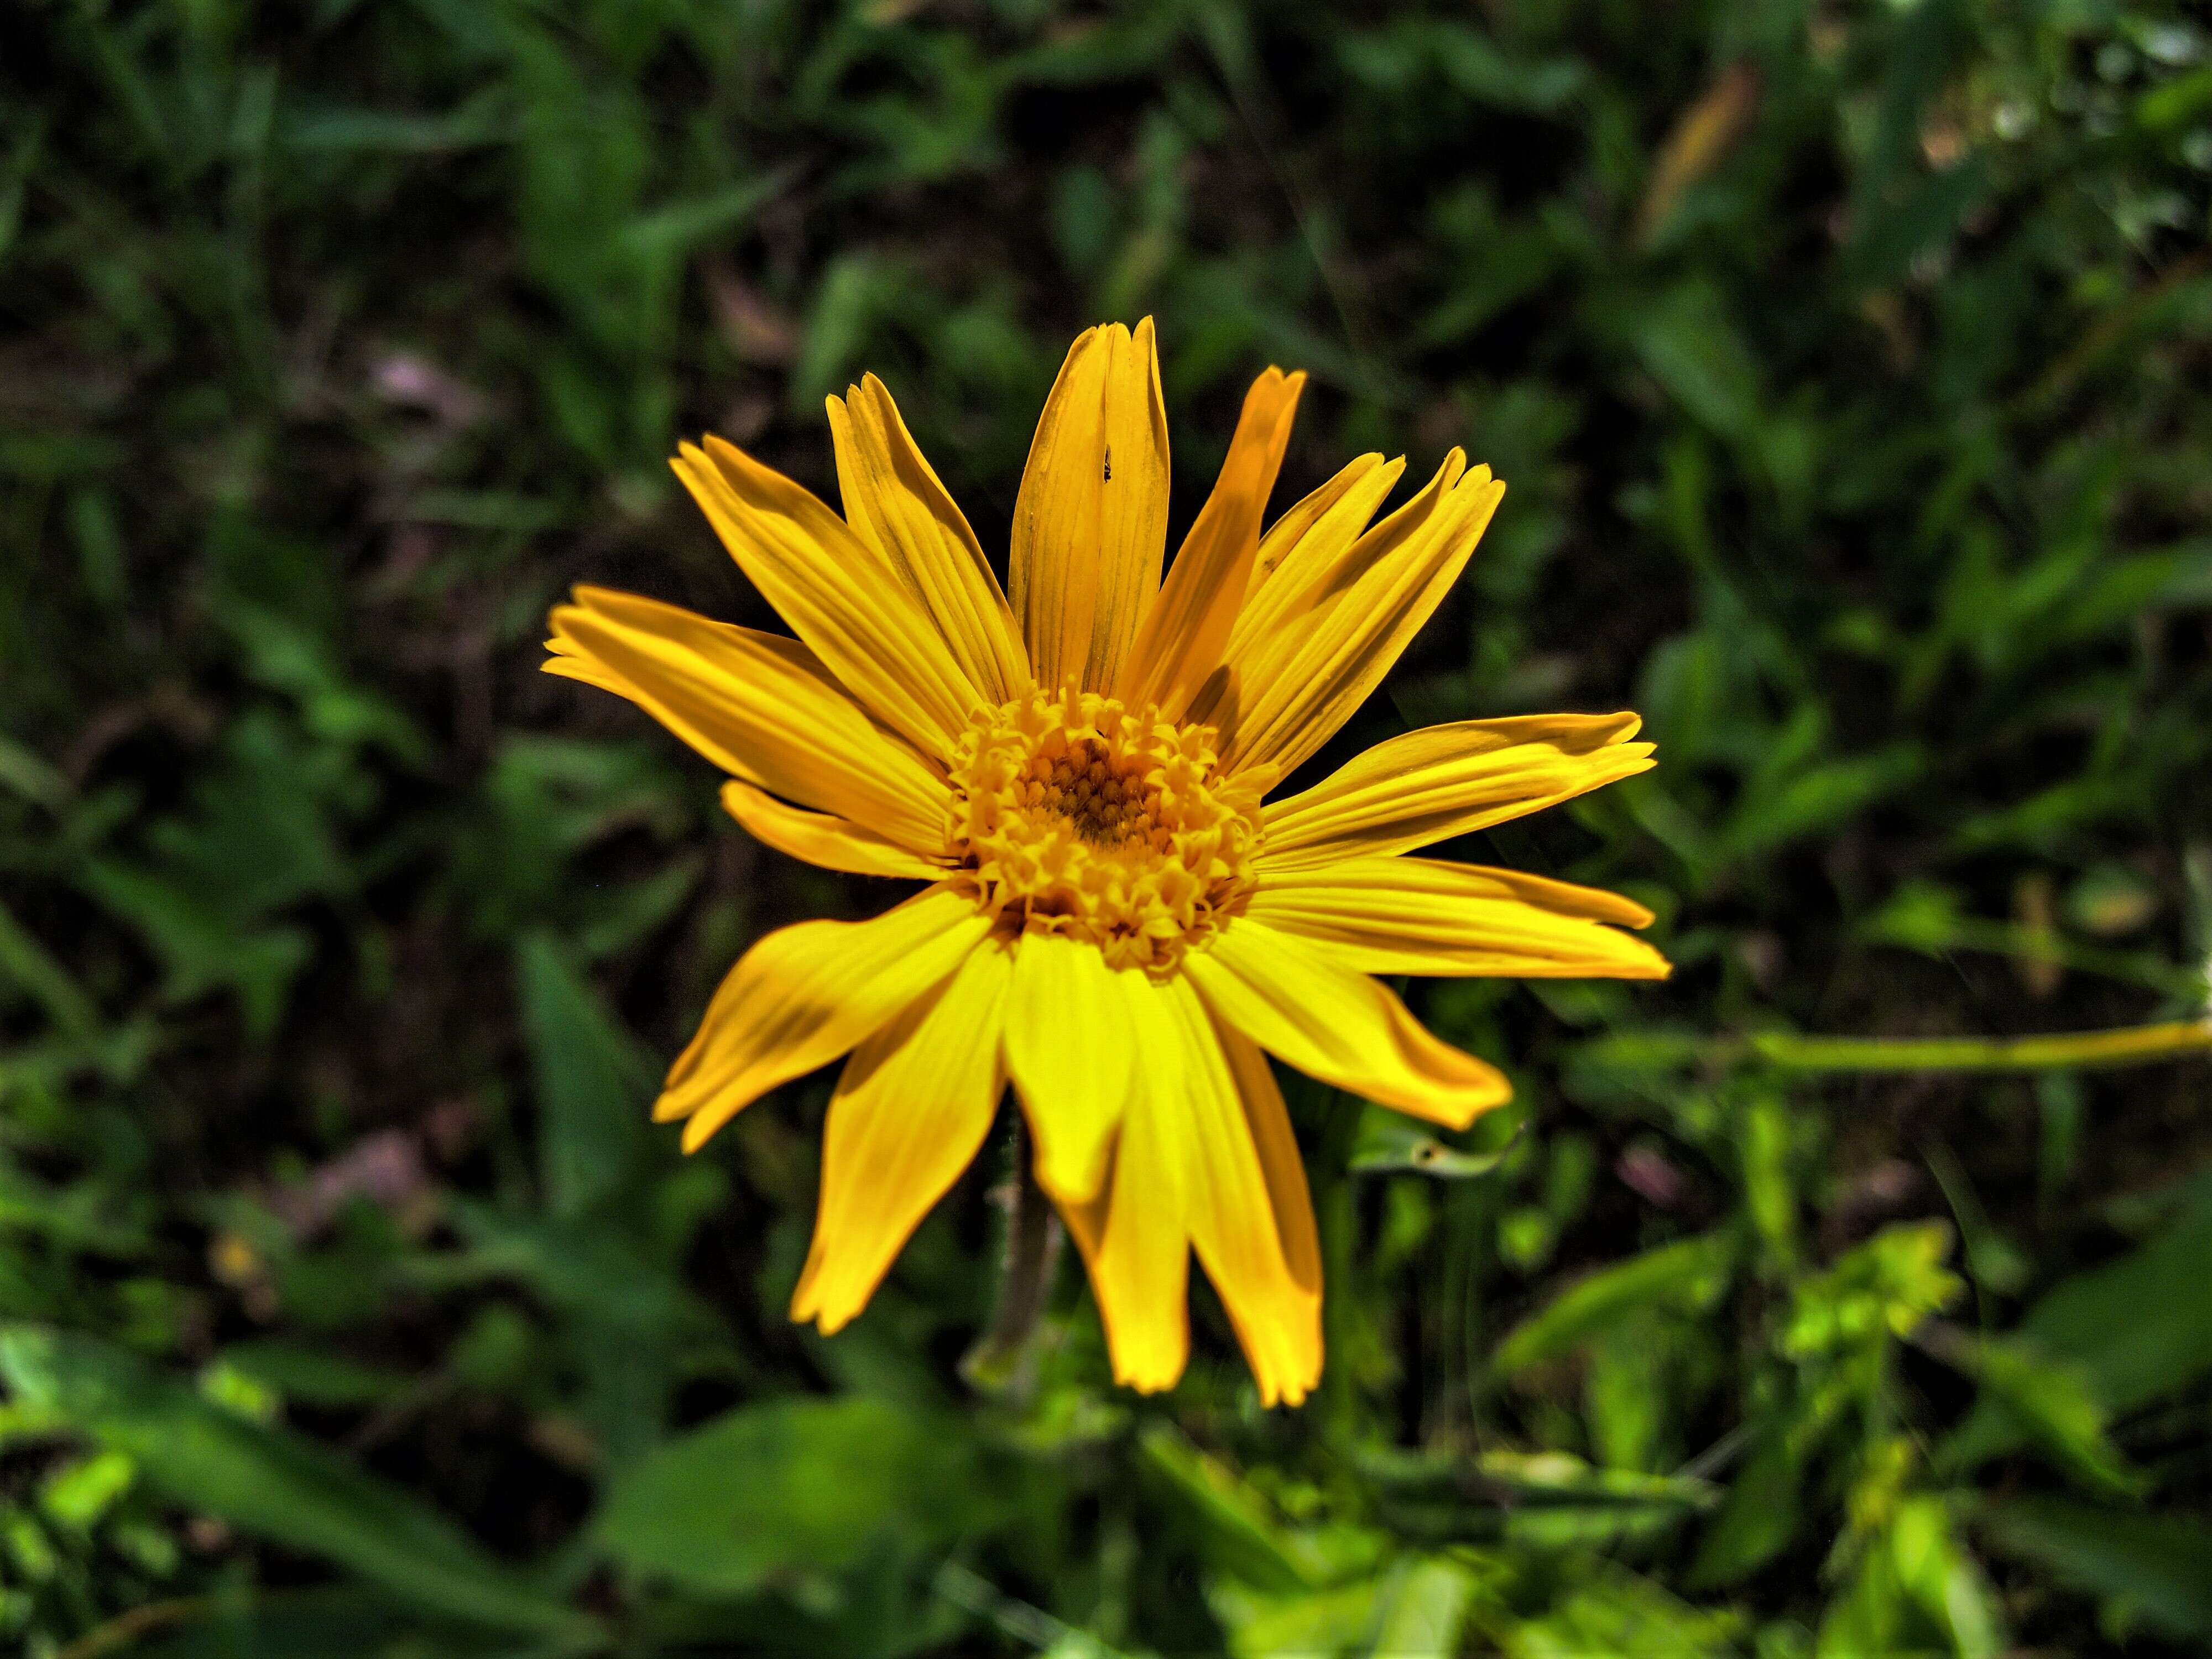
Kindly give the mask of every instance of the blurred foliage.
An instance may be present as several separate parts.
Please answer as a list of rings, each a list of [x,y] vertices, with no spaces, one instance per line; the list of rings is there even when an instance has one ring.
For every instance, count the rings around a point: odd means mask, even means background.
[[[1826,1079],[1744,1062],[1747,1031],[2003,1035],[2190,1016],[2212,946],[2212,35],[2195,8],[2104,0],[1489,0],[1479,6],[627,0],[26,0],[0,40],[0,1637],[31,1656],[817,1653],[1820,1656],[2201,1650],[2212,1638],[2212,1119],[2202,1065],[2040,1078]],[[1270,360],[1314,374],[1285,499],[1366,447],[1489,460],[1513,489],[1468,580],[1347,740],[1468,714],[1635,706],[1662,746],[1659,772],[1456,850],[1630,890],[1660,910],[1668,986],[1442,984],[1419,994],[1438,1030],[1513,1066],[1518,1105],[1452,1143],[1301,1090],[1329,1278],[1328,1378],[1303,1412],[1261,1413],[1218,1308],[1200,1294],[1198,1358],[1169,1397],[1115,1391],[1080,1278],[1064,1266],[1029,1364],[977,1398],[957,1364],[989,1313],[1000,1147],[926,1225],[863,1320],[830,1342],[781,1318],[811,1223],[821,1079],[786,1090],[688,1162],[643,1117],[653,1077],[747,939],[801,914],[869,914],[884,892],[762,853],[714,810],[714,778],[629,708],[534,672],[547,605],[586,578],[767,622],[661,465],[678,437],[710,426],[830,492],[823,393],[878,370],[989,544],[1000,546],[1031,424],[1066,341],[1089,321],[1159,317],[1184,523],[1222,452],[1244,380]]]

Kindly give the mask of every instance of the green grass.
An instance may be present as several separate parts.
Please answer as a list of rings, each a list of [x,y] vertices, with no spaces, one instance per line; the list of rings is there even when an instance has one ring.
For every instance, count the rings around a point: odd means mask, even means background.
[[[0,1636],[34,1656],[647,1653],[1844,1656],[2198,1650],[2212,1635],[2212,1113],[2203,1055],[2118,1070],[1878,1071],[1802,1036],[2002,1039],[2197,1018],[2212,937],[2212,39],[2193,9],[2076,0],[1392,6],[465,0],[37,3],[0,33]],[[1004,1139],[923,1228],[865,1318],[826,1342],[781,1317],[811,1221],[823,1079],[784,1089],[687,1162],[644,1108],[728,962],[784,920],[880,909],[887,892],[757,848],[714,807],[714,777],[626,704],[535,672],[545,610],[574,581],[602,581],[774,626],[665,469],[677,439],[712,428],[834,497],[823,395],[878,371],[987,544],[1000,549],[1033,420],[1068,338],[1093,320],[1158,316],[1185,526],[1255,373],[1271,362],[1312,373],[1283,499],[1372,447],[1427,467],[1458,442],[1511,485],[1468,576],[1346,740],[1475,714],[1637,708],[1661,769],[1452,850],[1633,892],[1680,969],[1666,986],[1454,983],[1415,994],[1435,1029],[1510,1067],[1519,1103],[1441,1152],[1315,1090],[1297,1094],[1329,1271],[1328,1378],[1303,1411],[1261,1413],[1219,1308],[1200,1291],[1190,1376],[1162,1399],[1116,1392],[1081,1276],[1063,1262],[1032,1352],[984,1395],[958,1366],[991,1313]]]

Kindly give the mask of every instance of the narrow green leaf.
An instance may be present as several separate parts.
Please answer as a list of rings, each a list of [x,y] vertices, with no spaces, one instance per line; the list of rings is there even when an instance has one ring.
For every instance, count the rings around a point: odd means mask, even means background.
[[[1692,1589],[1705,1589],[1734,1583],[1747,1577],[1784,1550],[1794,1536],[1800,1519],[1799,1491],[1804,1471],[1796,1437],[1778,1426],[1770,1431],[1731,1487],[1721,1508],[1705,1531],[1686,1582]]]
[[[1639,1313],[1657,1301],[1694,1305],[1717,1292],[1735,1255],[1735,1240],[1727,1233],[1717,1232],[1660,1247],[1580,1280],[1511,1330],[1495,1349],[1491,1364],[1496,1375],[1505,1378],[1560,1357],[1614,1321]]]
[[[87,1654],[127,1653],[129,1659],[289,1659],[289,1656],[313,1656],[314,1659],[508,1659],[579,1651],[579,1642],[526,1640],[519,1646],[514,1634],[428,1623],[419,1612],[386,1593],[367,1587],[347,1585],[213,1597],[196,1605],[170,1605],[177,1623],[156,1626],[158,1633],[119,1650],[106,1645],[104,1637],[123,1641],[144,1622],[128,1612],[83,1639]]]
[[[1215,1567],[1261,1590],[1287,1594],[1323,1584],[1331,1576],[1326,1559],[1278,1516],[1271,1505],[1226,1465],[1206,1455],[1164,1424],[1148,1427],[1139,1442],[1146,1465],[1166,1483],[1202,1530],[1207,1558]]]
[[[0,980],[12,982],[36,999],[57,1028],[68,1036],[82,1041],[93,1037],[102,1022],[98,1006],[60,961],[38,939],[18,923],[3,907],[0,907]]]
[[[1419,1173],[1439,1178],[1464,1179],[1493,1172],[1510,1151],[1511,1144],[1492,1152],[1473,1152],[1455,1148],[1424,1125],[1403,1114],[1371,1105],[1363,1110],[1349,1161],[1349,1170],[1359,1174]]]
[[[1686,1604],[1658,1583],[1616,1565],[1598,1563],[1583,1572],[1548,1610],[1533,1618],[1500,1620],[1493,1634],[1498,1650],[1510,1659],[1593,1659],[1594,1656],[1648,1656],[1655,1659],[1731,1659],[1743,1652],[1739,1615],[1711,1612]]]
[[[541,1170],[549,1207],[556,1217],[573,1218],[587,1211],[623,1185],[635,1170],[643,1148],[652,1073],[648,1060],[549,936],[535,933],[524,937],[516,951],[519,991],[542,1115],[540,1138]]]
[[[1979,1513],[1979,1528],[1991,1546],[2002,1554],[2039,1564],[2076,1588],[2096,1597],[2123,1622],[2140,1621],[2180,1638],[2212,1638],[2212,1529],[2200,1517],[2106,1509],[2057,1498],[2030,1498],[1990,1504]]]
[[[1405,1560],[1385,1583],[1377,1630],[1367,1650],[1371,1659],[1447,1659],[1461,1651],[1460,1633],[1480,1586],[1475,1574],[1466,1563],[1443,1556]]]
[[[2094,1401],[2111,1417],[2122,1417],[2212,1372],[2212,1298],[2204,1289],[2205,1262],[2212,1260],[2212,1195],[2201,1199],[2149,1241],[2112,1262],[2062,1280],[2030,1309],[2017,1334],[2040,1352],[2071,1367]],[[2032,1431],[2011,1403],[1995,1396],[1980,1403],[1955,1435],[1949,1453],[1967,1468],[2018,1446]]]
[[[1380,1496],[1395,1533],[1442,1542],[1503,1540],[1545,1550],[1607,1547],[1676,1527],[1713,1505],[1719,1496],[1711,1485],[1698,1479],[1598,1468],[1567,1453],[1495,1451],[1474,1458],[1425,1453],[1370,1452],[1358,1459],[1358,1468]]]
[[[2028,1437],[2062,1468],[2092,1490],[2110,1496],[2135,1495],[2144,1488],[2142,1474],[2130,1467],[2106,1437],[2106,1413],[2080,1366],[2050,1357],[2023,1340],[1978,1339],[1966,1333],[1930,1333],[1922,1345],[1978,1378],[1989,1397],[2000,1402]],[[1949,1447],[1970,1443],[1954,1439]]]
[[[301,1435],[235,1415],[125,1352],[85,1336],[34,1326],[0,1326],[0,1375],[18,1402],[58,1413],[82,1432],[135,1460],[144,1477],[173,1501],[216,1516],[257,1537],[332,1560],[428,1612],[501,1629],[580,1638],[594,1627],[588,1617],[550,1598],[488,1553],[454,1523]]]
[[[623,244],[631,253],[653,257],[679,257],[706,240],[738,228],[792,184],[798,170],[787,166],[702,198],[669,204],[633,220],[621,233]]]
[[[2146,92],[2136,100],[2135,113],[2136,123],[2146,130],[2159,132],[2176,131],[2212,112],[2212,64],[2208,64],[2168,81]]]

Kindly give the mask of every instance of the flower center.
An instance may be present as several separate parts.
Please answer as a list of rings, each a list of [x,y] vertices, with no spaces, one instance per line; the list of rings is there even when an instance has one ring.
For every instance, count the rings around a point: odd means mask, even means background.
[[[974,716],[950,772],[956,800],[951,852],[971,872],[980,904],[1014,930],[1055,931],[1099,945],[1111,965],[1163,969],[1212,928],[1222,908],[1251,888],[1250,862],[1261,836],[1260,799],[1273,778],[1255,770],[1231,779],[1220,775],[1212,727],[1178,725],[1071,684],[1057,690],[1037,690]]]

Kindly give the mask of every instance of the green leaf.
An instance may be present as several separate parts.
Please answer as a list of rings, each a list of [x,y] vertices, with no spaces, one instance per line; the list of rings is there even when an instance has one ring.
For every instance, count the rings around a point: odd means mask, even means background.
[[[1235,1577],[1214,1577],[1206,1584],[1207,1605],[1228,1635],[1228,1651],[1233,1659],[1279,1659],[1283,1655],[1315,1656],[1316,1659],[1330,1659],[1363,1650],[1368,1632],[1376,1628],[1378,1583],[1369,1578],[1344,1584],[1292,1591],[1261,1589]]]
[[[378,1404],[400,1397],[413,1385],[414,1379],[401,1372],[362,1365],[334,1352],[277,1338],[266,1338],[231,1345],[222,1351],[222,1364],[283,1397],[323,1407],[353,1407]]]
[[[59,811],[68,805],[77,791],[69,777],[37,753],[4,734],[0,734],[0,786],[52,811]]]
[[[1785,1100],[1763,1096],[1746,1103],[1740,1119],[1736,1139],[1747,1212],[1770,1262],[1778,1267],[1790,1267],[1797,1259],[1796,1231],[1798,1197],[1790,1167],[1791,1115]]]
[[[329,105],[300,108],[280,121],[278,143],[283,148],[300,152],[343,155],[435,155],[501,142],[513,125],[501,97],[477,95],[447,111],[429,115]]]
[[[313,943],[305,929],[289,925],[238,927],[161,875],[117,860],[101,860],[87,866],[82,877],[84,886],[105,908],[143,932],[165,968],[164,994],[173,1001],[187,1002],[220,987],[236,989],[251,1036],[264,1040],[276,1028],[293,981],[312,955]]]
[[[1540,1548],[1606,1547],[1678,1525],[1715,1503],[1717,1494],[1708,1484],[1693,1479],[1595,1468],[1568,1454],[1492,1452],[1479,1459],[1479,1476],[1486,1493],[1503,1509],[1504,1538]]]
[[[519,1647],[514,1634],[430,1623],[407,1604],[374,1589],[349,1585],[216,1597],[184,1626],[123,1650],[132,1659],[290,1659],[291,1656],[313,1656],[313,1659],[508,1659],[531,1655],[576,1652],[579,1643],[529,1641]]]
[[[2166,132],[2179,131],[2212,111],[2212,64],[2208,64],[2168,81],[2143,94],[2136,103],[2135,114],[2137,124],[2149,131]]]
[[[555,1217],[580,1216],[623,1186],[635,1170],[646,1144],[646,1109],[652,1086],[652,1069],[645,1055],[548,935],[534,932],[522,939],[516,951],[519,991],[541,1111],[540,1162],[547,1202]]]
[[[669,204],[633,220],[620,231],[620,244],[631,254],[654,258],[680,257],[708,240],[729,234],[750,220],[760,209],[785,191],[795,179],[798,168],[787,165],[757,179],[743,181],[702,198]]]
[[[1358,1466],[1381,1497],[1383,1509],[1401,1534],[1439,1541],[1504,1540],[1546,1550],[1604,1547],[1674,1528],[1714,1504],[1718,1495],[1711,1485],[1696,1479],[1597,1468],[1568,1453],[1494,1451],[1475,1458],[1395,1451],[1365,1453]]]
[[[852,1569],[888,1543],[925,1548],[960,1533],[994,1510],[973,1440],[957,1422],[863,1397],[782,1400],[741,1407],[661,1445],[617,1479],[592,1528],[597,1543],[631,1573],[714,1596],[744,1595],[785,1573]]]
[[[2000,1403],[2031,1440],[2066,1472],[2093,1490],[2106,1495],[2128,1496],[2142,1492],[2144,1477],[2128,1464],[2106,1437],[2106,1414],[2079,1366],[2054,1358],[2025,1340],[1973,1337],[1963,1332],[1924,1344],[1939,1355],[1977,1377],[1988,1396]],[[1956,1457],[1954,1449],[1969,1443],[1954,1437],[1945,1448],[1946,1457]]]
[[[1593,1659],[1593,1656],[1649,1656],[1668,1659],[1729,1659],[1742,1651],[1737,1642],[1741,1623],[1735,1615],[1692,1607],[1656,1583],[1617,1566],[1598,1565],[1564,1593],[1552,1607],[1534,1618],[1502,1622],[1494,1635],[1499,1651],[1510,1659]]]
[[[1764,779],[1732,817],[1720,841],[1726,857],[1741,858],[1771,850],[1802,836],[1833,829],[1917,780],[1926,768],[1926,755],[1918,744],[1903,742],[1872,753],[1810,763],[1772,779]]]
[[[39,1496],[41,1509],[51,1517],[81,1533],[94,1526],[128,1490],[137,1476],[136,1464],[127,1454],[110,1449],[62,1467],[42,1481]]]
[[[1831,1603],[1821,1622],[1816,1650],[1820,1659],[1866,1659],[1871,1655],[1923,1654],[1948,1650],[1963,1659],[1996,1659],[2005,1644],[1993,1594],[1972,1555],[1961,1546],[1943,1498],[1917,1492],[1899,1500],[1879,1531],[1863,1541],[1856,1573]]]
[[[65,1035],[81,1041],[92,1039],[102,1025],[99,1007],[67,969],[38,938],[22,927],[5,908],[0,906],[0,984],[13,983],[37,1000],[57,1028]]]
[[[1146,1467],[1160,1478],[1200,1528],[1209,1564],[1261,1591],[1289,1594],[1328,1583],[1342,1575],[1342,1565],[1322,1540],[1285,1524],[1270,1503],[1226,1464],[1193,1446],[1183,1436],[1164,1424],[1153,1424],[1143,1432],[1139,1441]]]
[[[1370,1104],[1362,1112],[1347,1165],[1352,1171],[1364,1174],[1414,1172],[1440,1178],[1468,1178],[1494,1171],[1510,1151],[1512,1142],[1494,1151],[1478,1152],[1462,1151],[1439,1137],[1431,1128],[1401,1113]]]
[[[1583,1379],[1583,1407],[1593,1452],[1599,1462],[1613,1468],[1648,1471],[1658,1462],[1657,1451],[1672,1428],[1677,1401],[1672,1383],[1680,1344],[1671,1322],[1661,1315],[1615,1323],[1590,1342]]]
[[[2043,1566],[2068,1583],[2098,1598],[2122,1625],[2140,1621],[2181,1639],[2212,1638],[2212,1528],[2196,1516],[2106,1509],[2056,1498],[2027,1498],[1987,1504],[1978,1515],[1979,1528],[1991,1547],[2002,1554]]]
[[[100,1443],[134,1459],[144,1478],[171,1499],[275,1543],[331,1559],[430,1613],[502,1629],[580,1638],[594,1628],[591,1619],[550,1597],[495,1559],[453,1522],[307,1438],[278,1426],[238,1417],[124,1351],[85,1336],[29,1325],[0,1326],[0,1372],[17,1401],[57,1413]]]
[[[1636,328],[1632,344],[1645,369],[1697,420],[1723,437],[1748,438],[1756,427],[1764,400],[1759,366],[1719,291],[1705,283],[1693,283],[1678,288],[1649,307]]]
[[[1962,1547],[1946,1502],[1941,1496],[1920,1493],[1899,1504],[1885,1541],[1900,1586],[1916,1601],[1924,1619],[1948,1635],[1959,1659],[1994,1659],[2007,1647],[1992,1589],[1971,1553]]]
[[[1703,1305],[1718,1293],[1733,1263],[1736,1245],[1732,1234],[1715,1232],[1656,1249],[1580,1280],[1510,1331],[1493,1352],[1491,1363],[1494,1374],[1505,1378],[1565,1355],[1588,1338],[1619,1321],[1639,1314],[1657,1302],[1686,1306]]]
[[[1401,1560],[1384,1583],[1376,1632],[1365,1651],[1374,1659],[1447,1659],[1461,1651],[1460,1633],[1482,1583],[1467,1561],[1438,1556]]]
[[[2071,1367],[2094,1400],[2109,1417],[2124,1416],[2212,1372],[2212,1298],[2205,1291],[2205,1264],[2212,1259],[2212,1194],[2207,1194],[2148,1241],[2115,1261],[2062,1280],[2030,1309],[2017,1334],[2037,1351]],[[1949,1454],[1967,1468],[2018,1446],[2032,1431],[2013,1405],[1999,1397],[1981,1401],[1954,1437]]]
[[[541,1220],[503,1212],[489,1206],[456,1203],[452,1218],[468,1240],[468,1249],[415,1261],[411,1271],[422,1284],[431,1287],[511,1277],[526,1283],[551,1305],[573,1317],[602,1324],[629,1340],[668,1332],[699,1306],[670,1267],[648,1253],[646,1240],[596,1218],[581,1221]]]
[[[1729,1488],[1724,1502],[1704,1534],[1686,1581],[1691,1588],[1701,1589],[1731,1584],[1748,1576],[1788,1547],[1800,1521],[1799,1491],[1802,1478],[1802,1461],[1795,1437],[1778,1427],[1768,1431],[1756,1451]]]

